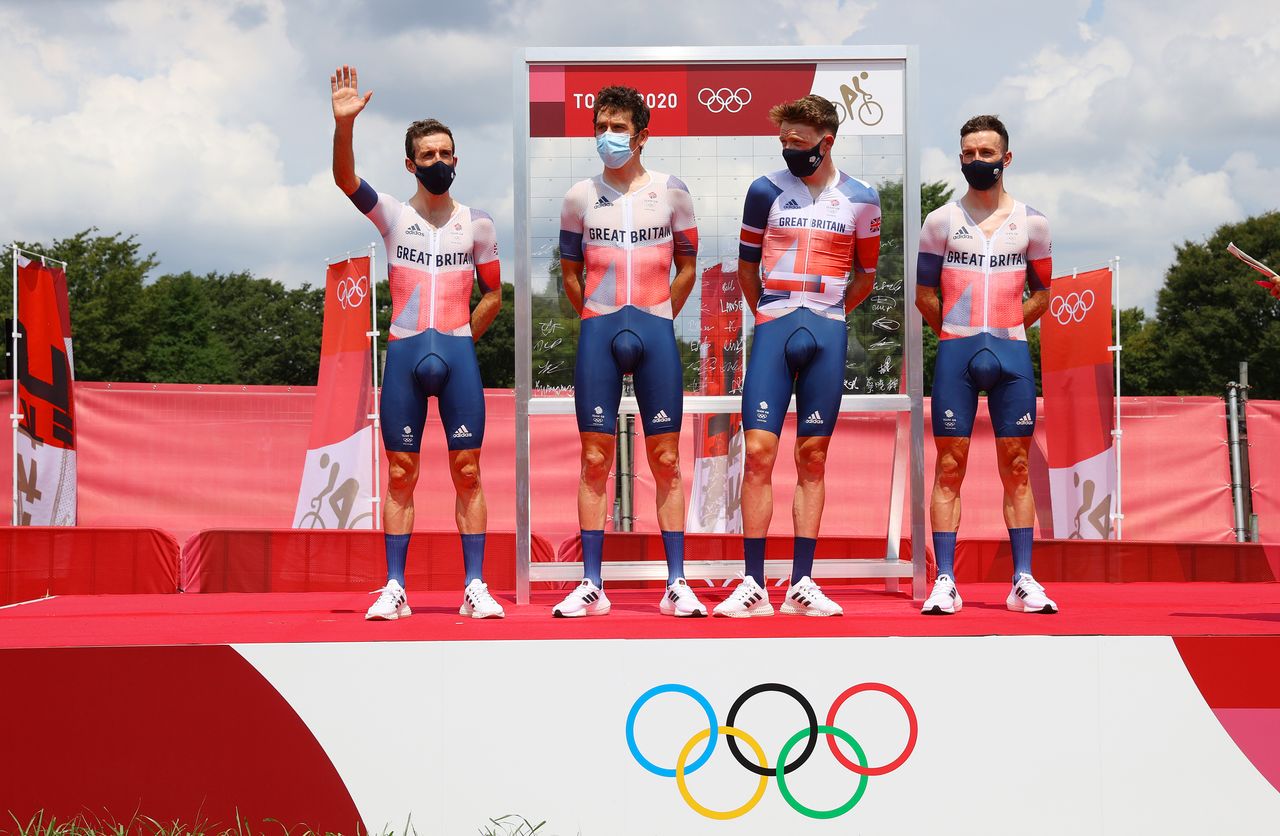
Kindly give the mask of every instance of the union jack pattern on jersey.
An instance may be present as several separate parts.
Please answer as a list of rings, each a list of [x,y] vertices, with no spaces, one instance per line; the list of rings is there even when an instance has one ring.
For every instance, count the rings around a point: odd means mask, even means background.
[[[470,300],[473,281],[478,280],[482,291],[487,293],[500,287],[500,267],[495,227],[490,214],[455,202],[455,212],[440,228],[432,227],[410,204],[376,191],[362,179],[359,188],[349,198],[377,227],[384,240],[392,305],[389,340],[410,337],[431,328],[444,335],[470,335]]]
[[[1048,220],[1042,213],[1017,201],[1004,223],[988,238],[957,200],[932,211],[922,226],[917,271],[917,284],[926,287],[941,287],[943,316],[942,339],[954,339],[986,333],[1005,339],[1026,340],[1022,292],[1027,285],[1034,291],[1047,290],[1052,276],[1052,249]]]
[[[624,194],[608,185],[601,175],[576,183],[565,196],[561,212],[560,257],[564,260],[583,263],[583,319],[614,312],[627,305],[666,319],[672,319],[670,291],[672,256],[697,256],[697,232],[691,195],[683,182],[674,176],[650,171],[648,184]]]
[[[878,262],[881,215],[878,192],[867,183],[842,173],[814,199],[805,182],[785,169],[756,179],[746,195],[740,238],[740,259],[761,264],[762,289],[755,316],[758,325],[805,307],[827,318],[845,320],[844,306],[851,270],[861,274],[874,274]]]

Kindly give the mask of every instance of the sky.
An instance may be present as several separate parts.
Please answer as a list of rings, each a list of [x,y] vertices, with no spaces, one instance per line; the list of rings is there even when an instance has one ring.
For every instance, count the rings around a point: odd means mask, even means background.
[[[136,235],[144,252],[156,252],[160,273],[246,270],[294,286],[322,281],[325,259],[367,246],[377,235],[334,186],[330,171],[332,124],[328,75],[341,63],[359,67],[361,87],[376,91],[356,128],[357,170],[380,189],[408,198],[415,184],[403,168],[403,128],[414,119],[435,115],[454,128],[460,161],[454,196],[494,214],[505,253],[513,252],[512,57],[526,46],[919,45],[920,54],[921,173],[925,180],[944,180],[960,189],[958,126],[973,113],[998,113],[1009,127],[1014,158],[1005,183],[1011,194],[1046,213],[1052,223],[1056,273],[1121,257],[1121,305],[1151,309],[1177,244],[1205,239],[1217,226],[1280,206],[1280,19],[1257,0],[1069,1],[982,6],[930,0],[843,2],[835,0],[665,0],[614,6],[557,0],[390,0],[386,2],[242,0],[80,2],[76,0],[0,1],[0,178],[8,195],[0,204],[0,240],[47,241],[89,228]]]

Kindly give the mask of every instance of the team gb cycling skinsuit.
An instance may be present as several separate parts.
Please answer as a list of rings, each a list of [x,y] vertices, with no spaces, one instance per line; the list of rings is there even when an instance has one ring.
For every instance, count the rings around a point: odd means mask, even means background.
[[[785,169],[756,179],[745,198],[740,244],[740,259],[761,264],[761,292],[756,311],[756,327],[744,383],[742,416],[745,429],[761,429],[779,435],[795,383],[799,436],[829,436],[833,432],[843,390],[847,340],[845,302],[851,273],[874,274],[878,262],[881,215],[878,193],[868,184],[842,173],[814,199],[805,183]]]
[[[1052,274],[1051,239],[1046,216],[1018,201],[1006,221],[988,238],[956,200],[931,212],[922,227],[917,272],[918,286],[941,287],[943,322],[932,393],[932,425],[935,436],[970,437],[980,389],[988,392],[988,407],[996,437],[1024,437],[1032,435],[1036,418],[1036,386],[1024,328],[1023,290],[1028,284],[1033,292],[1048,289]]]
[[[485,423],[483,388],[470,329],[472,284],[477,278],[484,293],[500,287],[500,271],[495,227],[488,213],[457,204],[453,215],[439,228],[433,227],[409,204],[376,191],[363,180],[349,199],[376,225],[384,240],[392,305],[392,314],[379,416],[384,443],[388,451],[419,452],[429,396],[436,396],[449,450],[477,449],[482,445]]]
[[[576,183],[565,196],[561,213],[560,253],[562,260],[582,263],[583,306],[574,381],[579,432],[614,433],[622,388],[622,374],[632,373],[637,401],[646,436],[680,431],[682,419],[683,376],[673,328],[670,286],[673,255],[696,256],[697,233],[691,197],[685,184],[674,176],[649,171],[647,184],[625,194],[609,186],[601,175]]]

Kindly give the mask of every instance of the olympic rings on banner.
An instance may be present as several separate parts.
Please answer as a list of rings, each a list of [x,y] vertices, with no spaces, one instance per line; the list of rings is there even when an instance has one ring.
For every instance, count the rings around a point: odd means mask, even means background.
[[[828,744],[837,761],[843,766],[856,774],[867,776],[877,776],[886,774],[899,768],[907,759],[915,747],[918,735],[918,721],[913,708],[903,695],[892,687],[878,683],[863,683],[848,689],[836,698],[829,711],[826,720],[826,726],[834,727],[837,713],[846,701],[853,696],[864,691],[873,691],[883,693],[895,699],[901,706],[906,714],[909,725],[908,741],[900,755],[892,761],[880,767],[869,768],[864,757],[859,758],[861,766],[856,765],[849,761],[836,745],[835,736],[828,736]],[[861,750],[854,744],[854,749],[861,755]]]
[[[1072,292],[1064,296],[1055,297],[1050,304],[1050,312],[1061,325],[1083,322],[1085,316],[1095,303],[1095,295],[1091,289],[1086,289],[1080,293]]]
[[[357,277],[346,277],[339,281],[336,288],[336,296],[343,310],[360,306],[368,294],[368,280],[366,276]]]
[[[685,771],[691,773],[702,767],[709,759],[718,741],[718,728],[714,710],[707,699],[700,693],[688,686],[672,683],[655,686],[643,694],[633,705],[627,719],[626,728],[626,738],[630,752],[640,765],[650,772],[661,777],[676,777],[677,770],[658,767],[641,754],[635,740],[635,722],[641,708],[652,698],[663,693],[683,693],[698,702],[708,717],[710,742],[702,755]]]
[[[725,725],[718,725],[709,701],[699,692],[684,684],[668,683],[649,689],[636,700],[628,715],[626,726],[627,743],[632,755],[643,768],[656,775],[675,778],[681,797],[691,809],[706,817],[718,820],[729,820],[746,814],[761,801],[770,775],[777,778],[780,795],[794,810],[809,818],[828,819],[844,815],[859,803],[865,793],[870,777],[883,775],[898,769],[912,754],[918,738],[918,719],[912,706],[901,692],[882,683],[868,682],[849,687],[830,706],[825,724],[819,726],[812,704],[797,689],[778,683],[761,683],[743,692],[733,703]],[[702,707],[709,720],[708,727],[697,732],[682,746],[674,770],[657,766],[642,755],[635,740],[635,722],[641,708],[652,698],[663,693],[679,693],[690,697]],[[863,747],[851,734],[835,725],[836,716],[844,703],[857,694],[869,691],[883,693],[898,702],[905,712],[909,726],[908,740],[901,753],[893,760],[881,766],[870,766]],[[687,785],[686,777],[707,763],[721,735],[727,737],[730,749],[738,763],[759,778],[755,792],[744,805],[729,811],[711,810],[694,799]],[[805,763],[813,752],[819,735],[826,735],[833,755],[842,766],[858,776],[858,785],[849,799],[839,806],[828,810],[819,810],[808,807],[796,799],[789,789],[786,776]],[[796,733],[784,744],[774,766],[770,767],[764,750],[751,735],[734,725],[740,710],[750,698],[768,690],[792,697],[805,711],[809,725]],[[851,762],[836,744],[837,737],[851,748],[859,763]],[[750,747],[757,760],[754,764],[742,754],[736,740],[742,740]],[[704,751],[693,763],[688,763],[691,753],[702,741],[708,741]],[[807,739],[805,747],[792,763],[786,760],[802,739]]]
[[[717,89],[703,88],[698,93],[698,101],[712,113],[726,112],[731,113],[737,113],[752,101],[752,92],[746,88],[733,89],[725,87]]]
[[[767,757],[758,742],[744,731],[728,726],[719,726],[718,733],[726,736],[732,741],[736,738],[741,738],[752,748],[759,762],[757,769],[764,770],[759,780],[754,795],[743,805],[731,811],[715,811],[702,805],[693,798],[686,784],[685,777],[690,770],[683,768],[692,749],[700,742],[711,734],[711,729],[700,730],[685,744],[678,758],[676,772],[677,785],[681,795],[690,808],[706,817],[718,820],[729,820],[743,815],[751,810],[763,797],[766,790],[770,773],[767,769]]]
[[[795,799],[787,787],[784,770],[778,768],[777,773],[779,791],[791,807],[807,817],[818,819],[829,819],[843,815],[853,808],[861,800],[869,780],[867,772],[860,772],[857,789],[848,801],[838,807],[824,811],[815,810],[804,805]],[[818,733],[826,734],[833,750],[836,751],[834,741],[837,736],[853,748],[863,768],[867,765],[865,753],[862,748],[854,738],[842,729],[827,725],[822,725],[817,728]],[[783,747],[779,757],[779,765],[802,736],[808,735],[811,742],[817,738],[807,729],[801,729]]]
[[[794,763],[786,764],[784,771],[788,774],[805,763],[812,754],[817,741],[817,718],[811,703],[797,690],[789,686],[778,683],[762,683],[746,691],[733,703],[726,720],[727,726],[734,726],[739,711],[749,698],[763,692],[772,691],[785,694],[796,700],[804,710],[809,722],[809,740],[804,750]],[[758,766],[749,762],[738,749],[735,738],[730,737],[728,741],[733,756],[743,767],[756,774],[767,777],[773,774],[774,770],[770,769],[763,762]]]

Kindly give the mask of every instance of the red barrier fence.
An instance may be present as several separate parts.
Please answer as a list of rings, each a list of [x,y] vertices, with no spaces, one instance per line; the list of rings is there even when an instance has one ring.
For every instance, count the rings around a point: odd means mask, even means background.
[[[81,525],[154,527],[173,532],[181,543],[201,529],[287,528],[292,519],[314,401],[314,388],[77,383],[79,518]],[[1230,542],[1232,517],[1224,405],[1215,397],[1124,398],[1124,535],[1126,539],[1200,542]],[[822,534],[834,536],[880,535],[887,517],[895,418],[890,415],[845,415],[840,418],[828,460],[828,499]],[[575,535],[579,444],[573,415],[532,417],[531,486],[533,530],[554,545]],[[488,419],[482,467],[491,530],[515,530],[514,395],[508,390],[486,392]],[[964,492],[965,510],[961,539],[1005,537],[991,425],[980,405]],[[416,498],[418,527],[426,531],[452,528],[454,503],[440,424],[433,410],[429,417]],[[1280,523],[1277,458],[1263,454],[1280,418],[1280,402],[1250,402],[1255,500],[1264,535]],[[1038,504],[1038,536],[1053,537],[1044,444],[1045,430],[1055,418],[1049,413],[1039,423],[1032,450],[1032,477]],[[791,456],[782,455],[775,471],[775,513],[771,535],[791,535],[790,504],[796,480]],[[646,463],[638,463],[636,485],[637,531],[655,531],[654,488]],[[686,479],[692,475],[695,425],[689,420],[680,439]],[[11,472],[11,436],[0,431],[0,472],[8,484]],[[926,437],[926,482],[933,475],[933,443]],[[792,446],[794,416],[784,430],[783,447]],[[0,401],[12,390],[0,383]]]
[[[73,527],[10,527],[0,529],[0,605],[55,595],[152,593],[174,593],[178,591],[179,563],[179,545],[169,533],[153,529],[120,529],[77,526]]]

